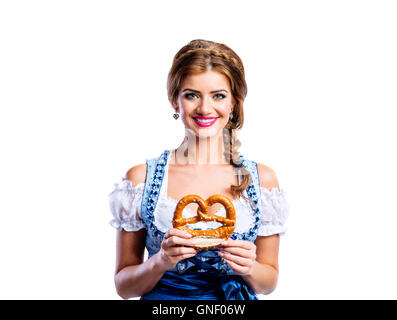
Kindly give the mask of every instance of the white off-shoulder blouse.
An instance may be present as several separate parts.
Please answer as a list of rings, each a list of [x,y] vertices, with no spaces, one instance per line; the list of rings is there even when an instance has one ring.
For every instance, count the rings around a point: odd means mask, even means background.
[[[108,195],[110,208],[113,218],[110,222],[110,225],[119,230],[123,229],[126,231],[136,231],[146,227],[141,215],[141,208],[145,183],[140,183],[133,187],[130,181],[124,175],[119,182],[115,183],[113,191]],[[289,208],[286,191],[283,189],[274,188],[270,190],[260,186],[261,215],[261,221],[257,233],[258,236],[269,236],[275,234],[285,235],[287,229],[286,222],[289,215]],[[168,161],[165,169],[163,181],[161,185],[159,197],[154,212],[154,223],[157,229],[165,233],[168,229],[172,228],[172,221],[174,212],[178,201],[167,196],[168,180]],[[248,201],[241,197],[232,200],[236,211],[236,221],[235,232],[241,233],[246,232],[254,225],[253,211]],[[199,222],[194,225],[194,228],[203,230],[215,228],[219,226],[219,222]],[[191,217],[198,214],[186,207],[183,209],[183,217]],[[226,213],[225,208],[222,206],[215,214],[225,217]],[[247,197],[246,190],[242,193]]]

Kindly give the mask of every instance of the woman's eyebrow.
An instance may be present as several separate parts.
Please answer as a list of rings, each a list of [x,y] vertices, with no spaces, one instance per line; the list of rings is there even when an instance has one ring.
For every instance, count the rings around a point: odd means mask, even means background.
[[[183,92],[187,91],[191,91],[195,92],[200,93],[200,91],[188,88],[186,88],[181,91]],[[212,93],[219,92],[223,91],[227,93],[228,93],[228,91],[224,89],[218,89],[220,90],[216,90],[209,92]]]

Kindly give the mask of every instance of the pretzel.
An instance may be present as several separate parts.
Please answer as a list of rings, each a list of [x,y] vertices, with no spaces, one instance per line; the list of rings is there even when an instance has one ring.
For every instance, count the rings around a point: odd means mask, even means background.
[[[173,227],[190,233],[193,237],[191,239],[194,243],[193,247],[199,250],[206,250],[215,247],[228,238],[234,232],[236,218],[234,205],[230,199],[223,195],[217,194],[210,196],[206,201],[196,194],[192,194],[186,196],[179,200],[179,201],[174,212]],[[200,221],[215,221],[220,223],[223,225],[215,229],[207,230],[192,230],[185,226],[187,224],[192,224]],[[187,218],[182,218],[182,212],[186,205],[193,202],[197,203],[199,207],[197,210],[198,215],[193,217]],[[208,208],[213,204],[218,202],[220,203],[226,208],[226,218],[215,215],[208,214]]]

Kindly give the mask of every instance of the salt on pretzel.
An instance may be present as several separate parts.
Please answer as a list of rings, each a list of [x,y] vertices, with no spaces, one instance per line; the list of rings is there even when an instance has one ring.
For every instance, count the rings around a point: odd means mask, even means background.
[[[186,196],[179,200],[179,201],[174,212],[173,223],[173,227],[187,232],[193,235],[191,239],[194,243],[194,247],[199,250],[206,250],[217,246],[222,242],[230,237],[235,228],[236,217],[234,205],[228,197],[218,194],[213,195],[206,200],[197,195],[192,194]],[[187,224],[192,224],[200,221],[215,221],[220,223],[223,225],[215,229],[207,230],[192,230],[185,226]],[[182,212],[186,205],[193,202],[199,205],[197,211],[198,215],[193,217],[187,218],[182,218]],[[208,209],[212,204],[220,202],[226,209],[226,217],[221,217],[216,215],[208,214]]]

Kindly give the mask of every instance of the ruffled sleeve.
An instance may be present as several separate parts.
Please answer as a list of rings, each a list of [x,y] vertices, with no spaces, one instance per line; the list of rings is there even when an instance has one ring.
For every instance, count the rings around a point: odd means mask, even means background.
[[[144,183],[140,183],[133,188],[130,181],[123,177],[121,181],[114,184],[114,189],[108,196],[110,209],[114,219],[110,220],[110,225],[118,230],[124,229],[126,231],[135,231],[146,227],[141,217],[141,205],[144,186]]]
[[[284,235],[287,229],[286,224],[287,219],[289,215],[289,205],[287,199],[287,195],[285,190],[276,188],[269,190],[260,186],[261,196],[262,219],[258,230],[258,236],[267,236],[271,235],[276,234]]]

